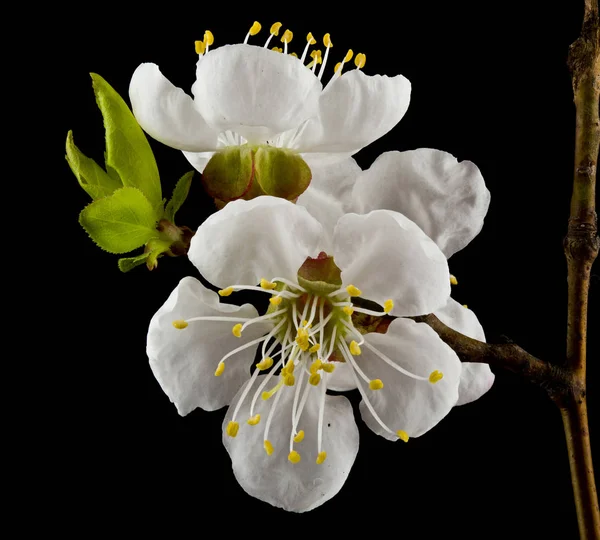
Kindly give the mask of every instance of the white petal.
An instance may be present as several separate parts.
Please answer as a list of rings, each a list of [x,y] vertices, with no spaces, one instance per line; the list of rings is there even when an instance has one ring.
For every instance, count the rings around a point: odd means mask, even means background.
[[[343,285],[353,284],[362,291],[362,297],[382,304],[389,298],[395,303],[391,314],[397,316],[411,316],[427,314],[446,304],[450,292],[449,271],[446,258],[433,241],[426,236],[417,225],[401,214],[385,210],[377,210],[365,215],[347,214],[340,219],[335,229],[333,254],[336,264],[342,271]]]
[[[346,362],[336,362],[334,372],[329,376],[328,389],[335,391],[340,391],[340,392],[353,390],[357,388],[352,372],[352,368],[350,364]]]
[[[182,279],[164,304],[151,319],[147,339],[147,352],[152,370],[162,389],[176,406],[180,415],[186,415],[197,407],[209,411],[218,409],[229,404],[240,387],[249,377],[251,364],[255,356],[256,347],[252,346],[227,360],[225,372],[219,377],[213,376],[221,358],[230,351],[266,333],[265,327],[260,324],[249,325],[240,338],[233,337],[232,328],[239,318],[255,318],[258,312],[251,304],[240,306],[219,303],[217,294],[207,289],[196,278],[188,277]],[[200,321],[190,322],[187,328],[180,330],[173,327],[173,321],[200,316],[232,317],[232,322]]]
[[[333,233],[335,226],[344,213],[342,203],[331,195],[324,192],[317,188],[312,187],[312,181],[311,184],[301,196],[297,199],[296,203],[301,206],[307,209],[310,214],[323,226],[323,234],[320,242],[318,246],[318,251],[332,252]]]
[[[315,256],[322,233],[322,226],[302,207],[280,198],[261,196],[249,201],[237,200],[230,203],[203,222],[192,239],[188,257],[208,281],[221,287],[237,284],[255,285],[263,278],[282,277],[293,281],[297,280],[297,271],[308,256]]]
[[[362,171],[354,159],[350,157],[346,157],[339,161],[333,162],[325,161],[320,157],[328,154],[309,154],[302,155],[306,162],[311,169],[312,173],[311,187],[316,188],[325,193],[332,196],[341,202],[346,212],[350,212],[351,199],[352,191],[355,183]]]
[[[410,101],[411,83],[401,75],[390,77],[377,75],[369,76],[358,70],[353,70],[344,74],[328,85],[320,96],[318,117],[310,120],[292,146],[300,152],[354,153],[381,137],[393,128],[405,114]]]
[[[352,196],[355,204],[356,211],[362,213],[381,208],[397,211],[405,215],[419,225],[428,236],[434,240],[444,253],[448,257],[466,246],[480,231],[490,203],[490,195],[478,167],[470,161],[459,162],[451,154],[437,150],[423,148],[404,152],[387,152],[378,157],[371,167],[359,177]]]
[[[462,366],[461,378],[457,405],[462,405],[477,400],[490,389],[493,384],[495,377],[488,364],[464,362]],[[449,298],[448,305],[434,313],[443,323],[455,330],[467,336],[480,341],[486,341],[484,331],[475,314],[469,309],[464,307],[454,300]]]
[[[296,58],[256,46],[239,44],[223,46],[211,51],[198,61],[196,73],[197,79],[192,88],[197,109],[209,124],[220,131],[233,130],[252,142],[260,142],[287,130],[297,127],[304,121],[317,113],[318,101],[322,86],[316,77]]]
[[[249,399],[245,400],[236,419],[241,426],[235,439],[223,434],[223,442],[230,455],[235,476],[244,490],[252,496],[288,511],[303,512],[316,508],[337,494],[347,478],[358,451],[359,436],[350,402],[343,396],[325,396],[322,449],[328,453],[325,462],[319,465],[315,463],[318,453],[317,446],[318,404],[319,388],[312,387],[298,426],[305,434],[304,440],[294,445],[294,449],[301,455],[301,461],[293,465],[288,459],[292,418],[291,414],[295,387],[284,387],[273,418],[268,437],[274,448],[273,454],[269,457],[264,450],[264,430],[270,408],[275,398],[265,401],[259,400],[257,409],[253,412],[261,414],[261,422],[254,427],[245,423],[249,416]],[[224,429],[232,418],[233,410],[239,398],[239,393],[228,412],[223,425]]]
[[[134,73],[130,82],[129,93],[133,112],[140,126],[153,138],[167,145],[178,149],[196,152],[210,151],[216,149],[218,133],[208,125],[195,108],[192,98],[181,89],[176,87],[162,75],[157,65],[152,63],[144,63],[139,66]]]
[[[415,380],[391,367],[363,344],[361,356],[354,358],[370,379],[381,379],[384,385],[383,389],[375,391],[366,389],[369,400],[382,421],[393,431],[403,430],[411,437],[418,437],[433,427],[445,417],[457,401],[461,369],[461,363],[454,351],[440,339],[428,325],[407,319],[396,319],[390,325],[386,334],[370,333],[365,335],[365,340],[398,365],[414,374],[428,377],[432,371],[437,370],[443,372],[443,378],[433,385],[428,381]],[[363,420],[376,433],[390,440],[397,440],[396,436],[385,431],[377,422],[363,402],[361,402],[360,409]]]
[[[214,154],[214,152],[188,152],[184,151],[183,153],[186,158],[189,162],[198,172],[202,173],[207,164],[210,159]]]

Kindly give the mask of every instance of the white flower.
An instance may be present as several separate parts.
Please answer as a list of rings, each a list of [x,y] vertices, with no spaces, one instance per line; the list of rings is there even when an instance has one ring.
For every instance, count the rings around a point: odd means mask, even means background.
[[[331,236],[328,254],[318,252],[323,242],[323,228],[304,208],[279,198],[261,196],[250,201],[236,200],[204,221],[192,241],[188,256],[205,278],[221,288],[219,295],[228,296],[237,290],[259,290],[270,296],[268,313],[258,318],[250,306],[235,307],[216,304],[217,297],[192,278],[185,278],[150,322],[147,350],[153,372],[182,415],[196,406],[211,410],[225,404],[237,390],[224,422],[224,444],[230,454],[235,475],[248,494],[288,510],[302,512],[317,507],[337,493],[347,477],[358,450],[358,433],[350,404],[345,397],[326,395],[333,377],[342,365],[362,395],[361,416],[373,431],[393,441],[421,435],[438,423],[457,402],[461,363],[456,355],[429,326],[402,317],[429,313],[447,304],[450,290],[448,264],[441,250],[411,221],[395,211],[377,210],[364,215],[349,214],[340,217]],[[353,321],[357,316],[398,316],[386,319],[387,333],[360,334]],[[384,306],[373,311],[359,307],[357,296]],[[251,378],[249,369],[257,346],[259,353]]]
[[[291,149],[311,159],[312,165],[349,156],[385,134],[396,125],[406,112],[410,98],[411,84],[404,76],[367,76],[360,69],[365,63],[365,54],[356,54],[355,69],[342,74],[344,64],[350,64],[353,51],[348,51],[324,90],[321,81],[332,44],[328,33],[324,38],[325,56],[315,50],[308,56],[309,47],[317,42],[309,33],[301,59],[286,53],[292,37],[288,29],[281,37],[285,50],[283,54],[267,48],[273,37],[279,34],[281,23],[273,24],[265,48],[246,44],[249,37],[259,32],[260,25],[255,23],[243,44],[229,45],[208,51],[213,39],[208,31],[203,42],[197,42],[199,57],[196,72],[196,81],[192,87],[193,99],[166,79],[154,63],[141,64],[132,76],[129,93],[134,114],[142,127],[149,135],[165,144],[182,150],[194,167],[201,172],[214,152],[225,147],[244,144],[272,146]]]
[[[448,258],[466,246],[481,231],[490,201],[490,195],[478,167],[470,161],[459,162],[451,154],[434,149],[423,148],[402,152],[387,152],[378,157],[369,169],[362,171],[352,158],[328,166],[315,175],[310,187],[299,197],[298,204],[303,205],[330,230],[338,217],[347,212],[366,213],[376,209],[386,209],[401,213],[416,223],[438,246]],[[486,363],[463,363],[458,405],[476,400],[491,388],[495,377]],[[435,315],[448,326],[472,338],[485,341],[483,329],[473,312],[450,298],[447,305],[434,311]],[[353,388],[353,381],[343,369],[337,371],[335,385],[340,390]]]

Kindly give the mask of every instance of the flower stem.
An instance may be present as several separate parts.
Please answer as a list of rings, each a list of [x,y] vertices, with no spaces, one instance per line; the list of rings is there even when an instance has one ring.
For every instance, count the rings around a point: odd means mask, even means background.
[[[584,0],[584,19],[580,37],[571,45],[568,63],[571,71],[576,112],[576,134],[574,182],[568,231],[564,241],[564,249],[568,266],[567,368],[576,382],[584,389],[580,396],[570,396],[560,404],[570,462],[572,482],[581,540],[600,539],[600,514],[594,476],[588,425],[586,397],[586,348],[588,295],[592,265],[598,254],[600,243],[597,234],[597,217],[595,209],[595,189],[597,162],[600,137],[599,101],[600,97],[600,24],[597,0]]]

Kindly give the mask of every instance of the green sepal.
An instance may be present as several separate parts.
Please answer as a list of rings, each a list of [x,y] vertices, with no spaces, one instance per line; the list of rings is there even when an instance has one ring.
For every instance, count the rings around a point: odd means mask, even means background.
[[[150,202],[139,189],[132,187],[122,187],[109,196],[95,201],[82,210],[79,217],[79,222],[96,244],[107,252],[119,254],[129,252],[143,245],[157,235],[155,211]]]
[[[118,265],[120,270],[125,273],[140,265],[144,264],[150,253],[144,253],[135,257],[123,258],[118,259]]]
[[[188,196],[194,171],[190,171],[182,176],[178,181],[173,191],[172,196],[165,209],[165,219],[174,224],[175,224],[174,218],[176,213],[182,205]]]
[[[162,200],[160,180],[157,165],[151,148],[141,128],[126,103],[116,91],[99,75],[91,73],[94,91],[97,103],[103,115],[106,141],[106,167],[112,176],[115,172],[119,176],[124,186],[138,188],[153,206],[158,206]]]
[[[312,172],[302,157],[298,154],[290,150],[268,146],[260,146],[256,151],[254,158],[255,180],[267,195],[293,200],[300,196],[309,187],[312,177]]]
[[[72,131],[68,131],[66,142],[66,159],[73,173],[77,179],[80,185],[94,200],[111,195],[114,191],[122,186],[121,180],[106,173],[93,159],[89,158],[82,153],[75,144]]]
[[[152,270],[156,268],[158,264],[157,258],[170,250],[171,242],[169,241],[158,238],[153,238],[146,244],[145,251],[148,256],[146,261],[146,265],[149,270]]]

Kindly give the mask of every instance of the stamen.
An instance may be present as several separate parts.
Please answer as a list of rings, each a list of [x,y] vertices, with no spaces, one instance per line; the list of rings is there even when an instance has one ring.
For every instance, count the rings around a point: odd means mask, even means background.
[[[371,380],[361,369],[356,362],[353,357],[346,343],[342,338],[339,341],[340,346],[340,350],[345,359],[351,364],[354,369],[360,376],[364,381],[370,384]]]
[[[353,55],[353,53],[352,49],[349,49],[341,63],[339,61],[334,68],[334,74],[338,76],[331,79],[337,78],[342,75],[343,66],[352,59]]]
[[[297,406],[304,375],[304,371],[300,371],[299,381],[295,391],[294,396],[292,407],[292,427],[290,439],[290,451],[293,450],[293,442],[300,442],[304,437],[304,433],[305,432],[301,431],[295,434],[295,426],[294,422],[297,411]]]
[[[288,43],[292,41],[293,37],[293,33],[288,29],[287,29],[281,38],[281,40],[284,44],[284,54],[287,54],[288,50]]]
[[[437,370],[435,370],[430,374],[429,378],[429,382],[433,384],[437,383],[437,382],[443,378],[443,373]]]
[[[378,311],[370,310],[358,307],[354,307],[354,311],[360,313],[368,315],[377,316],[383,316],[389,313],[390,312],[385,310],[381,311]],[[393,307],[393,302],[392,300],[388,300],[383,304],[387,304],[386,308],[387,307],[391,310]],[[389,302],[391,302],[391,307],[389,303]]]
[[[280,22],[276,22],[271,26],[270,31],[270,35],[267,40],[264,46],[264,48],[268,48],[268,46],[273,36],[277,36],[282,25],[282,23]]]
[[[333,363],[323,363],[321,367],[322,370],[328,373],[333,373],[333,372],[335,369],[335,364]]]
[[[305,60],[307,55],[308,50],[310,46],[316,44],[316,40],[313,36],[311,32],[309,32],[306,39],[307,43],[305,47],[302,55],[300,59],[300,60],[303,64]]]
[[[271,298],[270,297],[269,301],[271,304],[276,306],[280,305],[283,299],[282,296],[275,296]]]
[[[289,453],[288,458],[289,461],[294,464],[298,463],[301,461],[301,457],[299,453],[296,451],[294,450]]]
[[[416,375],[410,372],[398,365],[393,361],[369,343],[369,342],[365,341],[365,346],[373,352],[380,358],[389,365],[398,371],[405,375],[417,380],[428,380],[428,377],[424,377]]]
[[[303,430],[300,430],[293,439],[294,442],[297,443],[301,443],[304,438],[305,434]]]
[[[362,346],[365,341],[364,336],[350,323],[342,319],[341,321],[344,326],[352,333],[353,333],[355,337],[357,337],[359,341],[357,343],[358,346]]]
[[[243,43],[246,45],[250,36],[253,36],[259,33],[262,27],[261,25],[258,21],[254,21],[253,25],[252,26],[248,32],[245,38]]]
[[[249,325],[274,318],[288,311],[284,308],[269,314],[266,314],[249,320],[242,325],[241,329],[242,333]]]
[[[263,445],[266,452],[269,456],[273,454],[274,449],[272,444],[270,441],[266,440],[265,439]]]
[[[283,53],[283,49],[279,47],[274,46],[273,48],[272,46],[272,50],[276,52]]]
[[[311,365],[309,369],[309,373],[312,374],[318,373],[317,372],[320,368],[321,370],[322,362],[320,359],[316,359]]]
[[[218,365],[216,370],[215,371],[214,375],[217,376],[217,377],[222,375],[224,371],[225,367],[225,364],[222,362],[221,361]]]
[[[232,332],[235,337],[240,338],[241,338],[242,330],[242,324],[238,323],[239,324],[234,325],[232,329]]]
[[[263,371],[269,369],[273,364],[273,358],[269,357],[266,357],[256,364],[256,368],[261,371]]]
[[[234,292],[234,291],[245,290],[257,291],[273,295],[277,295],[287,299],[296,299],[301,295],[284,290],[278,291],[270,289],[266,289],[260,286],[236,285],[232,285],[224,289],[220,290],[219,293],[220,296],[228,296]]]
[[[239,423],[238,423],[234,421],[230,421],[226,427],[226,431],[227,435],[233,438],[235,438],[239,430]]]
[[[270,409],[265,427],[264,438],[264,444],[265,450],[269,456],[273,453],[273,448],[272,444],[268,441],[268,437],[269,431],[273,416],[279,400],[282,394],[283,393],[277,393],[273,402]]]
[[[313,50],[310,55],[313,59],[306,67],[310,69],[311,67],[314,74],[315,71],[317,63],[318,64],[322,63],[321,52],[321,50]]]
[[[373,379],[375,380],[371,380],[369,384],[369,388],[374,391],[382,389],[384,386],[383,382],[379,379]]]
[[[233,413],[232,420],[235,420],[240,409],[244,401],[250,390],[257,378],[259,371],[258,369],[255,369],[253,374],[251,378],[248,382],[235,408]],[[251,419],[258,417],[258,420],[253,424],[249,421],[247,422],[251,425],[256,425],[260,419],[260,415],[256,415],[251,417]]]
[[[325,451],[323,451],[318,454],[316,461],[317,464],[321,464],[326,460],[327,454]]]
[[[286,386],[294,386],[295,382],[295,378],[293,374],[289,373],[288,373],[283,376],[283,381]]]
[[[364,67],[364,66],[366,62],[366,55],[362,53],[358,53],[355,58],[355,62],[354,60],[355,65],[359,70]]]
[[[172,325],[177,329],[181,329],[179,330],[185,329],[188,325],[188,323],[184,320],[176,320],[172,322]]]
[[[317,343],[308,349],[310,353],[315,353],[319,351],[321,347],[319,343]]]
[[[244,322],[253,320],[249,318],[227,317],[213,317],[209,316],[205,317],[201,316],[192,318],[180,322],[184,322],[206,321],[228,322],[232,322],[236,321],[240,322]],[[179,322],[181,321],[174,321]]]
[[[263,277],[260,281],[260,287],[263,289],[268,290],[272,290],[276,288],[277,287],[276,283],[271,282],[264,278]]]
[[[263,337],[258,338],[247,343],[231,351],[224,356],[223,357],[219,362],[223,362],[230,357],[237,353],[263,341],[266,339],[264,335]]]
[[[195,51],[200,57],[204,54],[205,50],[205,46],[203,41],[197,40],[195,42]]]
[[[458,281],[456,277],[454,275],[450,274],[450,284],[455,286],[458,285]]]
[[[319,455],[322,453],[322,435],[324,415],[324,409],[326,390],[326,381],[324,380],[321,386],[321,390],[319,404],[319,410],[317,438],[317,447]],[[318,458],[316,463],[319,463]]]
[[[389,314],[392,310],[394,306],[394,303],[392,299],[389,299],[384,302],[384,312]]]
[[[396,433],[399,439],[406,443],[409,439],[409,435],[403,430],[398,430]]]
[[[252,426],[254,426],[258,424],[260,422],[261,416],[260,414],[256,414],[255,416],[251,417],[247,420],[247,423]]]
[[[337,325],[334,325],[330,342],[327,355],[323,358],[326,360],[329,359],[332,353],[335,346],[336,341]]]
[[[350,316],[354,313],[354,309],[350,306],[344,306],[342,310],[343,312]]]
[[[209,46],[213,44],[214,42],[214,37],[211,31],[210,30],[206,30],[204,36],[205,52],[208,53],[209,51]]]
[[[331,42],[330,35],[328,32],[323,38],[323,42],[326,48],[326,50],[322,65],[321,66],[318,75],[318,79],[321,80],[327,61],[329,53],[329,49],[333,46]]]
[[[466,309],[468,309],[468,305],[467,304],[463,304],[462,307]]]
[[[270,355],[272,351],[276,346],[277,341],[273,346],[267,353],[266,351],[268,342],[272,339],[286,322],[286,319],[282,319],[269,333],[266,337],[264,342],[262,346],[261,355],[263,358]],[[284,345],[286,344],[289,339],[290,334],[290,330],[288,326],[284,339],[282,346],[282,354],[285,349]]]
[[[307,291],[307,290],[298,284],[284,278],[280,277],[274,277],[276,278],[272,278],[271,282],[280,282],[284,284],[289,286],[290,288],[299,290],[304,293],[308,292]]]
[[[284,381],[282,377],[278,384],[270,390],[268,391],[263,391],[261,395],[262,400],[266,401],[272,397],[274,395],[280,390],[284,383]]]
[[[314,386],[318,386],[321,380],[321,377],[319,373],[314,373],[310,375],[309,379],[309,383]]]
[[[254,408],[259,395],[262,395],[262,391],[274,373],[279,367],[283,363],[283,359],[280,359],[273,370],[266,375],[261,383],[255,392],[251,403],[250,412],[250,416],[254,416]]]
[[[359,345],[358,344],[354,339],[353,341],[351,341],[349,349],[351,353],[353,356],[357,356],[361,355],[362,352]]]
[[[358,297],[362,295],[362,291],[356,287],[354,285],[350,284],[345,289],[350,297]]]

